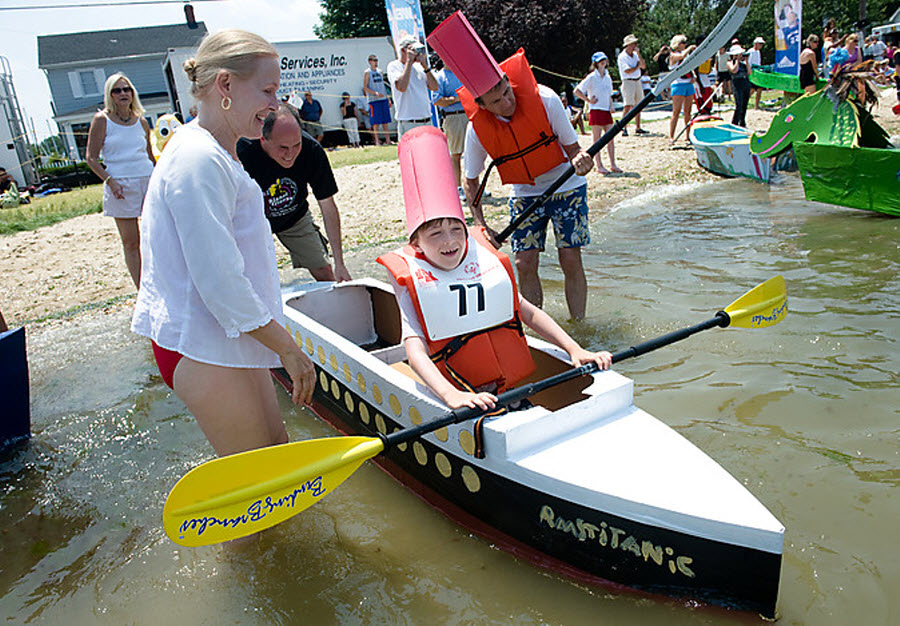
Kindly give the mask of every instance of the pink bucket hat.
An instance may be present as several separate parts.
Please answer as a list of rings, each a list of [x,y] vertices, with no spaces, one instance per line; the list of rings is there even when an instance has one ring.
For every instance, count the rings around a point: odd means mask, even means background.
[[[400,141],[398,150],[408,234],[412,235],[417,228],[427,221],[439,218],[453,218],[465,221],[458,193],[456,180],[452,168],[446,136],[437,128],[430,126],[421,126],[406,132]]]
[[[456,11],[440,24],[427,38],[428,43],[468,90],[473,97],[479,97],[495,86],[503,78],[503,73],[499,66],[461,11]]]

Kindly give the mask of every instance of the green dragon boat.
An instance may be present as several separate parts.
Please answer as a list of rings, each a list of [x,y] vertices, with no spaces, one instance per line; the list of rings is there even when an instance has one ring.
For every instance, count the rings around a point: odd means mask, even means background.
[[[772,65],[769,66],[754,66],[753,70],[750,75],[750,80],[753,85],[764,89],[785,91],[790,93],[803,94],[803,89],[800,85],[799,76],[772,71]],[[817,89],[821,89],[826,86],[827,80],[817,78]]]
[[[875,122],[870,113],[853,99],[841,99],[831,87],[813,94],[802,96],[775,116],[767,132],[762,135],[753,134],[750,141],[750,151],[761,157],[772,157],[793,147],[803,185],[805,197],[810,200],[877,212],[895,216],[900,215],[900,150],[894,149],[885,130]]]

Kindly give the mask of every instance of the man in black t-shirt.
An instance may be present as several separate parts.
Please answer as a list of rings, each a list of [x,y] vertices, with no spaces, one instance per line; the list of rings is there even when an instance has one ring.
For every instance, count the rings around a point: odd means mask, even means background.
[[[338,190],[331,167],[324,150],[311,136],[302,131],[302,121],[298,110],[290,104],[282,103],[278,111],[269,115],[264,124],[262,138],[258,140],[241,139],[237,146],[238,157],[245,169],[261,188],[264,195],[266,216],[274,233],[291,254],[293,268],[306,267],[315,279],[320,281],[349,280],[350,276],[344,264],[341,237],[340,217],[334,197]],[[311,188],[321,210],[326,234],[331,244],[334,267],[329,262],[325,239],[318,230],[309,211],[308,188]]]

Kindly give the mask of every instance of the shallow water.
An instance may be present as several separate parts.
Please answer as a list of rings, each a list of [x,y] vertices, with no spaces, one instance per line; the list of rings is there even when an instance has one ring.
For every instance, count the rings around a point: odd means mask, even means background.
[[[899,610],[900,550],[897,546],[898,419],[900,355],[900,220],[803,201],[798,180],[788,177],[769,187],[742,179],[658,190],[629,201],[593,220],[593,245],[584,253],[590,293],[588,320],[566,326],[585,346],[617,349],[705,319],[762,281],[780,272],[788,283],[790,313],[782,324],[766,330],[716,329],[616,367],[636,381],[636,403],[682,433],[742,481],[787,527],[778,614],[783,624],[895,624]],[[0,617],[11,622],[124,623],[480,623],[753,624],[755,617],[659,597],[581,586],[519,561],[460,530],[369,464],[316,506],[264,535],[257,549],[235,557],[216,547],[188,549],[171,544],[162,531],[160,510],[169,488],[189,469],[213,454],[182,405],[160,381],[148,345],[129,334],[127,312],[92,313],[29,333],[34,438],[28,445],[0,459]],[[334,435],[334,431],[279,395],[291,439]],[[565,316],[560,275],[549,253],[544,260],[546,307],[558,320]],[[383,277],[372,250],[349,259],[353,274]]]

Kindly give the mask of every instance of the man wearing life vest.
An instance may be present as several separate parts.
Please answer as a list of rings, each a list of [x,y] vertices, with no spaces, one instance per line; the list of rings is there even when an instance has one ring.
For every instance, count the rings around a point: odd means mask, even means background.
[[[495,407],[497,393],[517,384],[536,369],[522,329],[523,323],[567,352],[575,366],[595,360],[603,370],[611,365],[611,353],[585,351],[548,315],[518,295],[510,259],[490,245],[481,228],[466,229],[445,135],[435,127],[425,126],[410,130],[402,137],[398,150],[410,244],[377,258],[389,271],[401,313],[402,337],[410,366],[437,396],[453,409],[463,406],[488,410]]]
[[[552,221],[562,270],[564,274],[566,299],[571,317],[580,320],[585,314],[587,290],[580,249],[590,243],[585,175],[592,168],[593,160],[578,144],[578,138],[557,95],[547,87],[537,84],[522,50],[498,65],[464,16],[457,11],[436,28],[426,40],[464,84],[458,93],[469,119],[464,153],[465,191],[475,224],[487,228],[480,201],[484,182],[478,183],[489,156],[505,184],[511,184],[513,189],[509,202],[510,216],[514,219],[529,208],[544,191],[564,173],[571,162],[577,175],[571,177],[512,234],[511,240],[521,292],[528,301],[540,307],[544,296],[538,274],[540,253],[544,248],[548,223]]]

